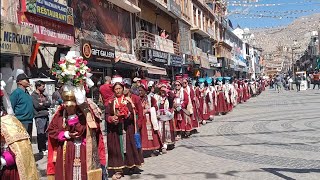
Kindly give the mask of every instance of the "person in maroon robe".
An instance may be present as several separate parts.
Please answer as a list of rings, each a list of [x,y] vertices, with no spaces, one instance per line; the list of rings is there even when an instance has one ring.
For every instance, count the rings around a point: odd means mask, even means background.
[[[161,151],[162,144],[158,130],[159,130],[157,116],[156,111],[157,113],[158,109],[157,102],[155,98],[147,94],[148,90],[147,83],[148,85],[147,80],[143,79],[141,81],[141,86],[139,87],[139,91],[142,105],[143,109],[143,116],[141,124],[141,128],[140,133],[141,131],[142,150],[145,151],[151,151],[151,156],[155,156],[157,150]]]
[[[76,97],[79,98],[71,91],[66,94],[63,93],[63,98],[64,102],[63,106],[60,106],[53,117],[47,131],[49,139],[48,142],[48,160],[47,169],[48,179],[53,179],[74,180],[79,179],[84,180],[99,176],[102,178],[102,171],[100,165],[106,165],[105,156],[105,151],[102,133],[100,129],[100,119],[96,118],[93,111],[86,101],[80,105],[76,105]],[[90,169],[88,169],[87,163],[90,163]],[[90,136],[88,133],[90,130]]]
[[[222,114],[223,114],[227,113],[228,109],[227,111],[227,105],[225,95],[225,89],[222,83],[223,78],[219,77],[218,79],[217,77],[217,83],[216,87],[217,93],[217,107],[216,112]]]
[[[157,113],[159,121],[159,133],[161,136],[161,140],[163,143],[162,153],[166,153],[168,146],[173,146],[175,143],[175,126],[173,118],[173,110],[174,109],[170,108],[170,103],[168,97],[169,90],[167,88],[167,82],[162,80],[160,80],[160,87],[159,85],[160,91],[160,96],[158,100],[158,105],[159,109]]]
[[[191,103],[192,104],[188,104],[188,110],[192,112],[190,116],[191,120],[192,124],[191,122],[192,128],[194,133],[197,133],[200,126],[199,121],[198,115],[196,109],[195,91],[194,90],[189,84],[188,79],[188,75],[184,73],[182,83],[183,83],[183,87],[186,91],[189,97],[189,103]]]
[[[140,167],[144,162],[141,149],[138,148],[136,143],[135,134],[137,132],[137,128],[135,124],[136,119],[136,115],[135,106],[131,98],[126,97],[123,92],[124,90],[124,86],[122,83],[122,78],[113,78],[113,92],[115,93],[115,97],[110,101],[107,109],[106,110],[106,118],[108,129],[107,128],[108,146],[108,169],[115,171],[117,175],[121,174],[124,168],[130,168],[132,173],[134,167]]]
[[[202,124],[206,124],[206,121],[209,120],[210,117],[208,104],[207,93],[207,88],[205,86],[205,78],[201,78],[198,80],[199,86],[196,91],[196,95],[198,99],[199,105],[198,109],[199,111],[199,115]]]
[[[189,137],[192,130],[192,124],[191,120],[190,113],[187,109],[187,105],[189,104],[189,97],[187,92],[182,86],[182,77],[180,76],[176,76],[175,87],[175,97],[173,107],[175,111],[174,114],[174,118],[176,126],[177,138],[177,140],[181,139],[182,136],[187,137]]]

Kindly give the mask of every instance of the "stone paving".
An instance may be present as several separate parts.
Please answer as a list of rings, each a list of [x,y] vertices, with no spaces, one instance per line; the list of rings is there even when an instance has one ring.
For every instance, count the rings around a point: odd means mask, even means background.
[[[310,90],[298,92],[292,91],[285,91],[279,94],[273,90],[268,90],[259,96],[251,99],[244,104],[240,104],[229,114],[222,116],[216,116],[215,120],[201,127],[200,133],[194,135],[190,138],[182,140],[176,143],[176,149],[167,152],[167,154],[145,159],[145,164],[142,168],[141,174],[123,177],[124,180],[135,179],[140,179],[149,180],[156,179],[181,180],[224,179],[228,180],[239,179],[253,180],[286,179],[291,180],[293,179],[320,180],[320,90]],[[40,170],[41,174],[45,174],[46,157],[38,157],[37,163]],[[34,151],[36,152],[36,147],[34,144]]]

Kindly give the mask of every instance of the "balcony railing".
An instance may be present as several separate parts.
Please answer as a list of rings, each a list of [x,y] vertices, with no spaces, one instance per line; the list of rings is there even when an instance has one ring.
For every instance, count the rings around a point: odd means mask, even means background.
[[[136,48],[139,49],[145,49],[147,48],[154,49],[165,52],[172,53],[178,55],[180,55],[180,47],[178,43],[174,43],[172,40],[160,37],[160,36],[150,33],[146,31],[138,31],[137,33],[136,44]]]

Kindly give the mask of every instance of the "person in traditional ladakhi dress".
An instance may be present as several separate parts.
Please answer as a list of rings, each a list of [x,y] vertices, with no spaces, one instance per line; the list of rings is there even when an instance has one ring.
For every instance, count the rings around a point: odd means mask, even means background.
[[[11,103],[9,98],[4,89],[5,84],[2,80],[1,83],[0,97],[1,117],[1,154],[0,180],[39,180],[39,175],[36,166],[29,135],[19,120],[13,115],[13,111],[11,107]]]
[[[94,84],[89,77],[89,72],[79,81],[74,81],[74,79],[68,79],[68,82],[64,84],[62,93],[63,105],[58,108],[51,121],[47,130],[48,136],[48,151],[47,174],[48,180],[70,180],[103,179],[101,166],[106,166],[105,154],[106,156],[102,133],[100,129],[100,119],[96,117],[91,105],[88,102],[86,96],[86,84],[90,89]],[[60,60],[60,64],[65,64],[67,70],[77,63],[86,74],[86,66],[81,56],[77,55],[81,53],[74,51],[69,51],[64,60]],[[70,77],[67,74],[65,78]],[[79,78],[81,74],[78,74]]]
[[[249,92],[247,80],[246,79],[243,83],[242,81],[242,85],[243,89],[242,87],[243,93],[243,102],[246,102],[249,98]]]
[[[109,103],[108,109],[106,109],[106,118],[108,129],[107,128],[108,136],[108,169],[116,172],[113,179],[121,178],[121,174],[125,168],[129,168],[129,173],[134,173],[135,169],[140,167],[144,163],[141,147],[138,147],[135,137],[135,135],[137,132],[137,128],[135,124],[136,118],[135,106],[131,98],[126,97],[123,92],[124,92],[124,86],[122,82],[122,78],[119,76],[114,76],[112,80],[113,89],[115,96]]]
[[[228,112],[226,99],[225,96],[225,88],[223,84],[222,85],[223,77],[218,77],[217,80],[216,90],[217,92],[217,104],[216,113],[221,114],[226,114]]]
[[[170,103],[168,99],[168,95],[169,89],[168,91],[167,85],[168,83],[164,80],[160,80],[160,96],[158,100],[158,105],[159,109],[157,113],[159,121],[159,131],[163,145],[162,149],[162,153],[166,153],[166,151],[168,148],[168,146],[171,146],[175,144],[175,126],[173,118],[174,114],[173,115],[173,110],[174,109],[170,108]]]
[[[207,107],[209,108],[208,113],[206,116],[208,116],[209,120],[214,120],[214,116],[216,112],[215,111],[217,104],[217,94],[214,86],[212,86],[212,81],[214,80],[210,77],[208,77],[206,78],[207,86],[208,86],[206,92],[206,97]]]
[[[141,81],[141,85],[139,89],[141,101],[143,109],[143,117],[142,121],[141,132],[142,150],[145,151],[149,151],[151,152],[151,156],[155,156],[157,150],[161,151],[162,146],[159,131],[159,127],[158,123],[157,114],[158,108],[156,99],[148,94],[147,80],[143,79]]]
[[[205,78],[199,78],[198,81],[199,86],[196,91],[196,95],[198,99],[199,104],[199,108],[198,106],[197,109],[199,112],[199,117],[201,120],[201,122],[203,125],[206,124],[206,121],[209,120],[209,115],[210,117],[209,111],[209,107],[208,107],[206,95],[207,95],[207,88],[205,86]]]
[[[237,104],[240,104],[242,100],[242,95],[240,83],[240,80],[237,80],[234,84],[236,90],[237,92],[237,96],[238,94],[237,99]]]
[[[192,130],[192,126],[191,121],[190,112],[188,112],[187,107],[189,103],[189,99],[187,91],[182,87],[182,76],[176,76],[175,87],[175,97],[173,106],[174,110],[174,118],[176,126],[177,140],[181,139],[182,136],[187,137],[189,137]]]
[[[193,89],[192,85],[189,85],[188,78],[189,80],[188,74],[184,74],[182,79],[183,87],[186,91],[188,95],[189,100],[189,104],[187,105],[187,109],[190,113],[190,115],[192,123],[192,128],[194,133],[197,133],[200,126],[199,121],[198,115],[196,109],[196,97],[194,87]]]

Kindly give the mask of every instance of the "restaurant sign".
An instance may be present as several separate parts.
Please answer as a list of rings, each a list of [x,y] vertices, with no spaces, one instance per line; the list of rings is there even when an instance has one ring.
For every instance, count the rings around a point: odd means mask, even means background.
[[[174,54],[170,54],[169,57],[169,64],[172,66],[176,66],[181,67],[183,63],[183,58],[180,56]]]
[[[33,30],[30,28],[20,26],[22,25],[18,25],[11,23],[1,22],[1,38],[0,36],[1,44],[1,53],[5,53],[12,54],[30,56],[31,52],[32,43],[33,37]]]
[[[52,19],[60,22],[72,25],[74,24],[73,13],[73,9],[61,3],[59,3],[55,0],[22,0],[21,2],[22,12],[27,12]]]
[[[167,64],[168,62],[168,60],[169,54],[165,52],[152,49],[148,49],[148,62],[156,62],[164,64]]]
[[[68,45],[70,46],[74,44],[74,26],[70,25],[64,23],[56,22],[44,17],[38,16],[34,14],[26,12],[25,13],[21,12],[19,13],[18,14],[18,20],[20,24],[27,26],[32,27],[34,31],[34,36],[38,41],[42,41],[51,43],[56,44]]]
[[[99,44],[92,41],[90,41],[82,39],[81,42],[81,55],[82,55],[84,59],[89,60],[114,60],[115,58],[115,48],[110,46]]]

